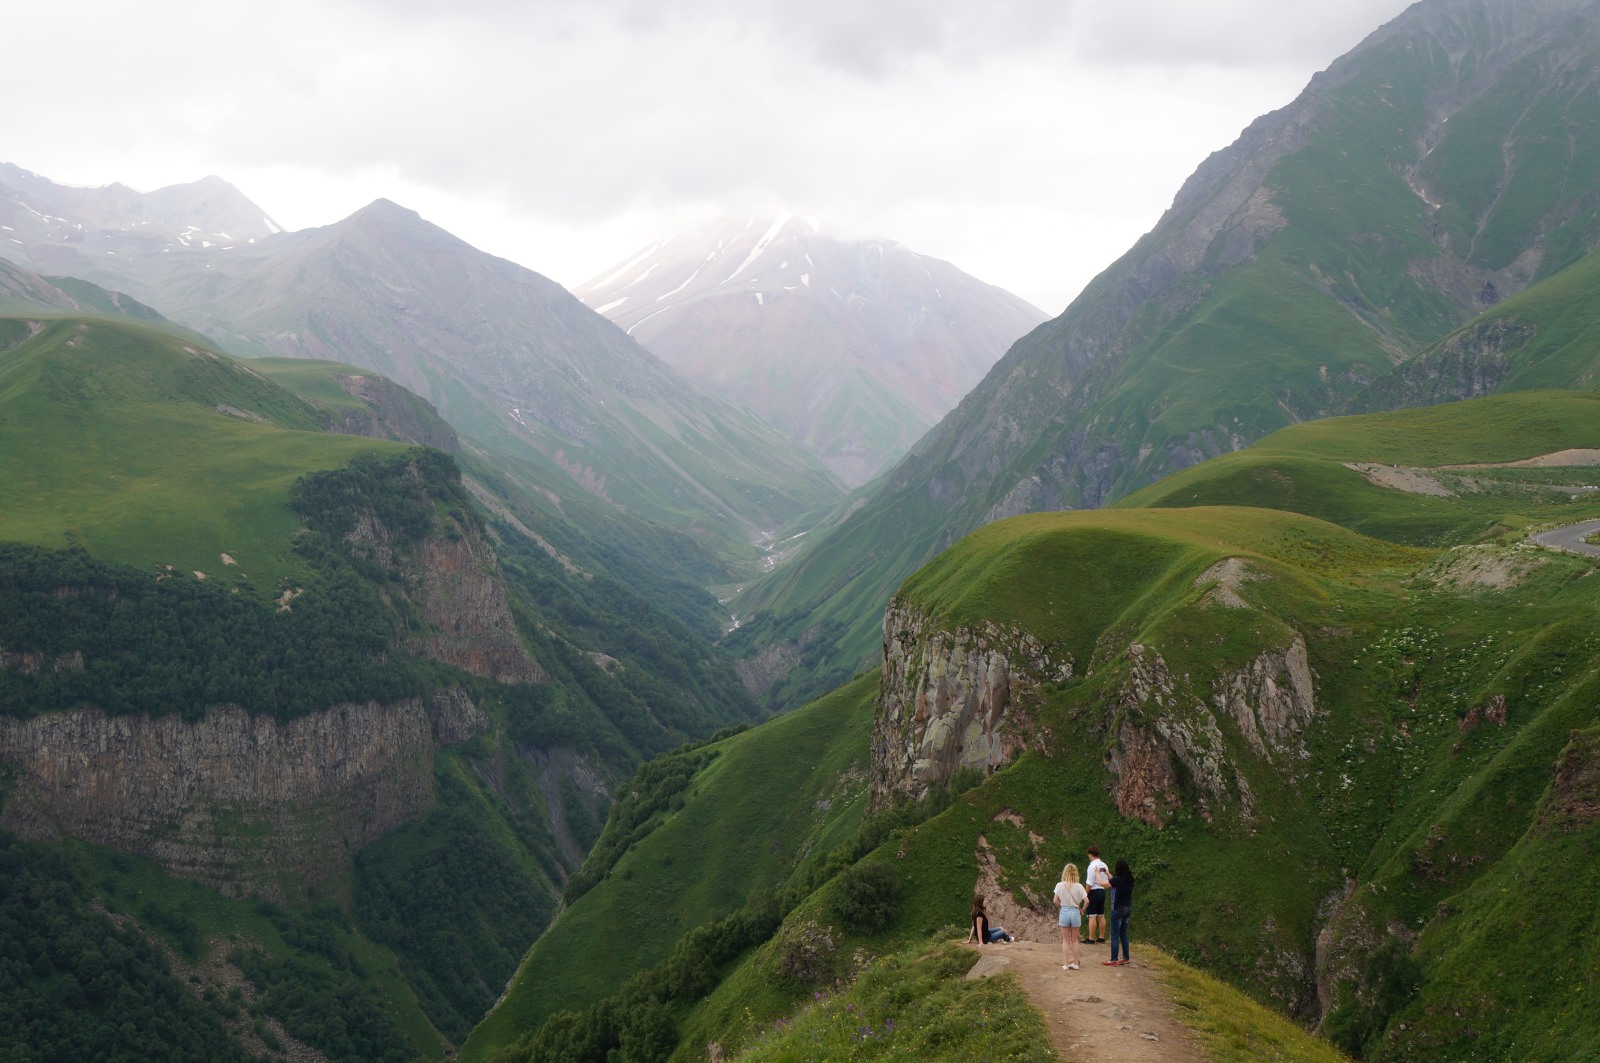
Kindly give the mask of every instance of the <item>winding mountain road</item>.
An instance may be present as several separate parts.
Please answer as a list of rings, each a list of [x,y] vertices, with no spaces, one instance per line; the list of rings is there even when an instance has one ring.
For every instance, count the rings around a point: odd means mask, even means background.
[[[1533,541],[1538,545],[1592,557],[1600,557],[1600,547],[1585,541],[1590,537],[1600,532],[1600,519],[1589,520],[1539,533],[1532,536]]]

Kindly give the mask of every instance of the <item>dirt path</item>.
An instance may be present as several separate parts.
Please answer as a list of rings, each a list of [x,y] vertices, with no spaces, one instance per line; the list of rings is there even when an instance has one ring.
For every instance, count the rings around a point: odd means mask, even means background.
[[[1140,959],[1135,945],[1133,963],[1120,967],[1103,966],[1110,953],[1106,945],[1081,947],[1081,970],[1062,971],[1060,942],[1021,941],[969,948],[982,954],[967,978],[978,978],[1006,972],[1016,973],[1033,1004],[1044,1014],[1054,1047],[1065,1061],[1114,1059],[1121,1063],[1207,1063],[1187,1032],[1173,1017],[1173,1006],[1158,981],[1155,969]]]

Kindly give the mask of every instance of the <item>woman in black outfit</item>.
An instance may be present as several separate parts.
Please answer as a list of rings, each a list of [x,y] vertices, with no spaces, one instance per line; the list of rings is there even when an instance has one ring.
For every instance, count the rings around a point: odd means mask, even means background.
[[[1128,941],[1128,927],[1134,883],[1134,877],[1125,859],[1118,859],[1111,880],[1112,905],[1110,919],[1110,934],[1111,958],[1104,965],[1126,965],[1131,959]]]
[[[982,945],[1002,940],[1010,942],[1015,939],[1001,926],[991,929],[986,912],[984,897],[980,894],[975,894],[971,907],[971,927],[967,942]]]
[[[985,902],[982,894],[975,894],[972,901],[970,914],[971,926],[967,943],[987,944],[988,939],[989,925],[985,907]]]

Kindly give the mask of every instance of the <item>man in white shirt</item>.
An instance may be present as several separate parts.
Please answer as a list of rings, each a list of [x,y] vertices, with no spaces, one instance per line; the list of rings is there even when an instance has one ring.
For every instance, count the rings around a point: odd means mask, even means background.
[[[1089,846],[1086,851],[1091,858],[1085,873],[1085,884],[1088,890],[1088,903],[1086,908],[1085,943],[1104,943],[1106,939],[1106,913],[1110,878],[1108,866],[1101,858],[1097,847]]]

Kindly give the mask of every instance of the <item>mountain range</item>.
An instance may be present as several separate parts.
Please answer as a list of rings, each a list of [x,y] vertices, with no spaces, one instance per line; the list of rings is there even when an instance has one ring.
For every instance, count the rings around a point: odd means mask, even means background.
[[[857,489],[731,400],[689,381],[572,296],[382,200],[337,225],[291,234],[216,179],[153,194],[62,188],[11,167],[1,177],[0,347],[0,1056],[73,1058],[577,1061],[1051,1056],[1012,979],[975,979],[957,929],[975,892],[1018,937],[1058,941],[1050,895],[1062,864],[1093,845],[1136,868],[1135,955],[1173,981],[1220,978],[1236,995],[1173,1009],[1216,1058],[1345,1056],[1371,1060],[1585,1059],[1600,1027],[1592,895],[1600,888],[1600,565],[1581,538],[1600,523],[1600,314],[1600,0],[1421,0],[1200,166],[1155,227],[1057,318],[1028,331],[889,472]],[[726,330],[722,308],[805,307],[826,258],[809,227],[749,220],[680,258],[669,241],[615,271],[613,302]],[[1243,1026],[1248,1003],[1300,1025],[1264,1040]],[[839,247],[839,257],[917,265],[915,255]],[[937,318],[917,293],[898,320]],[[775,571],[717,599],[765,563]]]
[[[332,227],[277,233],[262,212],[217,178],[142,198],[118,186],[95,190],[64,189],[14,167],[0,173],[0,223],[10,227],[11,259],[38,272],[70,274],[131,295],[239,355],[324,358],[382,373],[432,402],[455,427],[488,447],[539,465],[546,480],[599,497],[616,509],[696,537],[729,561],[756,557],[754,542],[800,514],[838,499],[844,487],[819,464],[745,411],[690,384],[549,279],[502,259],[484,254],[395,204],[380,200]],[[226,246],[198,234],[224,224],[239,240]],[[179,224],[191,211],[207,225]]]
[[[576,294],[677,370],[715,392],[744,405],[803,445],[851,487],[864,483],[901,455],[960,400],[1016,339],[1047,316],[1012,294],[981,282],[951,265],[886,240],[852,240],[829,234],[817,221],[787,214],[734,217],[658,241],[574,290]]]
[[[1160,221],[1055,319],[1024,337],[839,526],[808,538],[796,562],[757,582],[737,601],[744,651],[769,678],[800,658],[832,662],[825,677],[802,671],[769,696],[780,702],[823,690],[869,664],[878,650],[877,619],[898,582],[965,533],[995,519],[1033,511],[1106,505],[1173,471],[1240,447],[1281,426],[1354,408],[1378,409],[1480,394],[1516,380],[1480,370],[1533,333],[1469,324],[1488,308],[1540,281],[1552,284],[1600,243],[1600,170],[1584,162],[1600,149],[1600,104],[1588,86],[1600,70],[1600,19],[1592,4],[1555,0],[1510,4],[1484,0],[1442,0],[1415,5],[1316,77],[1293,103],[1252,123],[1235,143],[1209,157],[1185,183]],[[1575,342],[1560,371],[1542,373],[1519,386],[1578,386],[1592,378],[1592,361]],[[1449,372],[1440,373],[1440,354],[1417,357],[1439,343],[1456,354]],[[1433,384],[1400,388],[1394,381],[1425,377]]]

